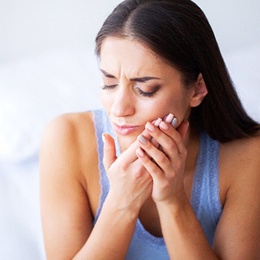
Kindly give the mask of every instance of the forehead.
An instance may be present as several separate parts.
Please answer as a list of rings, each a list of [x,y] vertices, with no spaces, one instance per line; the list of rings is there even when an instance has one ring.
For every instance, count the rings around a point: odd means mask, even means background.
[[[173,70],[173,68],[157,55],[149,48],[145,45],[137,41],[129,39],[125,39],[114,37],[109,37],[104,40],[101,47],[100,58],[100,67],[105,70],[109,69],[109,73],[113,73],[113,70],[122,69],[132,74],[136,75],[146,73],[155,73],[163,74],[170,70]]]

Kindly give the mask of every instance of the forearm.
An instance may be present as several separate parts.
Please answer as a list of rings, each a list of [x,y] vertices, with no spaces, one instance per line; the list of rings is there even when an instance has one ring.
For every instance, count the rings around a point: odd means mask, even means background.
[[[129,210],[125,208],[120,208],[116,205],[115,201],[108,196],[103,206],[102,210],[98,219],[90,235],[85,244],[79,252],[74,259],[89,259],[89,260],[93,259],[97,260],[102,259],[124,259],[131,241],[132,236],[135,229],[137,217],[138,214],[136,214]]]
[[[182,202],[179,206],[173,205],[175,206],[170,205],[158,204],[157,206],[159,213],[161,223],[162,231],[168,251],[171,259],[200,259],[198,260],[207,259],[219,259],[214,253],[210,247],[207,241],[206,237],[198,220],[197,219],[187,198],[185,197]]]

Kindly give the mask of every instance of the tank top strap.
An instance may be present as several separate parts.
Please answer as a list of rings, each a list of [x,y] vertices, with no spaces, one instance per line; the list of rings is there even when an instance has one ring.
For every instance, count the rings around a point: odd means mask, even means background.
[[[95,223],[99,215],[104,202],[107,195],[110,187],[108,178],[103,163],[103,155],[104,157],[103,149],[103,145],[102,134],[105,133],[109,134],[114,138],[116,146],[117,156],[120,152],[119,145],[116,137],[111,125],[108,117],[106,113],[103,109],[92,110],[93,119],[96,133],[98,159],[99,164],[98,164],[100,176],[101,193],[99,201],[100,201],[97,213],[94,219],[94,223]]]
[[[203,228],[206,234],[209,241],[213,244],[213,239],[215,231],[216,226],[220,217],[222,210],[222,206],[220,201],[219,192],[219,169],[218,165],[219,157],[219,142],[211,138],[208,134],[201,130],[200,135],[200,146],[196,166],[194,177],[193,184],[191,199],[191,204],[195,213]]]

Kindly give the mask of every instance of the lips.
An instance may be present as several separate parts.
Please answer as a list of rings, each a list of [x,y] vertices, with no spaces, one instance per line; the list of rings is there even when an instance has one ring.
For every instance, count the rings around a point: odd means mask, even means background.
[[[120,135],[124,136],[129,135],[136,131],[140,128],[140,126],[126,125],[118,125],[115,123],[113,123],[113,127],[115,131],[118,135]]]

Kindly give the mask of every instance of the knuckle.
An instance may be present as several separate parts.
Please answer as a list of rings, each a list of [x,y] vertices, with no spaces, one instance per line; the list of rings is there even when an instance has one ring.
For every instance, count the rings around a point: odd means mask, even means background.
[[[168,188],[170,184],[168,180],[167,179],[163,179],[165,180],[161,182],[160,185],[160,189],[164,190]]]
[[[119,170],[120,168],[123,172],[127,170],[128,168],[128,163],[124,162],[120,162],[119,166]]]
[[[177,135],[175,140],[177,141],[175,142],[179,145],[182,145],[183,143],[183,141],[180,135]]]
[[[175,173],[182,172],[184,167],[183,160],[178,160],[175,164]]]
[[[151,166],[151,172],[155,173],[157,170],[158,168],[155,164]]]
[[[157,160],[159,164],[164,164],[167,160],[167,159],[164,153],[160,153],[162,154],[158,155],[158,159]]]
[[[174,151],[172,150],[176,149],[176,144],[175,146],[174,142],[168,142],[167,145],[167,149],[170,151]]]

